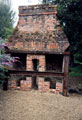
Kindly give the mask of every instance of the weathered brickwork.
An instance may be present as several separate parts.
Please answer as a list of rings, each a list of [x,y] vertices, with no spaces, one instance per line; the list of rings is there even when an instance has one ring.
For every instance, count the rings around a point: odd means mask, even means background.
[[[57,81],[56,84],[56,89],[50,89],[50,82],[48,80],[47,83],[44,79],[44,77],[39,77],[37,78],[38,80],[38,90],[41,92],[47,92],[58,93],[62,93],[63,87],[62,81],[60,82]]]
[[[56,83],[56,93],[60,93],[58,92],[62,93],[63,87],[63,83],[58,81]]]
[[[33,60],[36,59],[40,62],[39,63],[37,67],[38,67],[38,71],[45,71],[45,67],[46,69],[45,64],[45,56],[43,55],[27,55],[26,64],[26,70],[29,71],[33,71]]]
[[[49,81],[45,81],[45,78],[43,77],[37,77],[38,87],[38,91],[41,92],[50,92],[58,94],[58,93],[62,93],[63,87],[62,80],[61,82],[57,81],[56,84],[56,89],[51,89],[50,86],[50,82]],[[26,80],[21,80],[20,82],[20,86],[17,86],[17,81],[15,80],[9,81],[8,86],[9,89],[12,90],[20,90],[27,91],[32,89],[32,84],[33,80],[32,82],[32,77],[26,77]]]
[[[19,15],[23,15],[21,14],[26,15],[30,15],[28,14],[33,15],[34,15],[38,13],[39,14],[43,14],[41,13],[47,14],[47,12],[51,12],[50,13],[54,11],[55,14],[57,14],[57,5],[51,5],[43,4],[45,5],[40,4],[42,5],[38,5],[26,6],[20,6],[19,9]]]
[[[17,26],[14,31],[13,33],[7,42],[9,44],[9,48],[11,52],[17,55],[19,54],[20,57],[22,52],[22,55],[25,54],[25,57],[21,58],[23,59],[21,63],[20,61],[21,64],[24,63],[26,71],[22,71],[26,73],[26,72],[30,71],[34,73],[33,71],[42,72],[52,72],[61,73],[62,71],[63,57],[65,52],[69,46],[69,43],[67,38],[65,34],[60,25],[60,23],[57,17],[57,6],[55,5],[36,5],[32,6],[23,6],[19,7],[19,20]],[[30,76],[32,77],[27,76],[25,81],[25,78],[19,79],[19,81],[13,80],[8,82],[9,89],[32,90],[30,89],[34,88],[33,89],[35,88],[39,90],[41,92],[63,93],[63,88],[65,88],[65,86],[63,87],[63,80],[56,79],[56,78],[54,75],[55,79],[46,79],[47,76],[43,77],[39,76]],[[26,62],[23,60],[26,59]],[[20,85],[19,83],[20,81]]]
[[[12,90],[16,89],[17,85],[16,84],[16,80],[11,80],[13,81],[8,81],[8,89],[14,89]]]
[[[37,78],[38,80],[38,89],[41,93],[43,91],[44,83],[44,77],[39,77]]]
[[[69,43],[66,36],[63,31],[61,27],[60,26],[59,20],[58,20],[56,15],[57,13],[57,6],[55,5],[37,5],[33,6],[23,6],[19,7],[19,19],[18,24],[12,35],[9,39],[10,49],[14,50],[18,50],[30,52],[37,52],[35,51],[44,52],[55,52],[61,53],[63,52],[68,48],[69,44]]]
[[[22,80],[20,86],[22,91],[23,90],[31,90],[32,88],[32,77],[27,77],[26,80]]]

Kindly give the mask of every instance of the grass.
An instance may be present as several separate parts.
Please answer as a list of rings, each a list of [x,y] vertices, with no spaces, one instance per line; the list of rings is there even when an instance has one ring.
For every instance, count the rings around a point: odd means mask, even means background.
[[[76,77],[80,76],[78,77],[82,77],[82,66],[76,66],[74,67],[70,67],[70,69],[69,76],[71,77],[75,76]]]

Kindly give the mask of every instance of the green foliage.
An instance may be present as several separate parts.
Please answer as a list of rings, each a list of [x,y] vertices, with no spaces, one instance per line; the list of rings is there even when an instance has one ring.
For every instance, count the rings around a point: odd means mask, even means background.
[[[3,84],[4,80],[6,80],[8,77],[8,70],[6,69],[13,67],[13,63],[18,60],[16,59],[19,57],[11,57],[11,55],[10,54],[6,54],[5,49],[7,47],[8,47],[4,42],[4,40],[0,38],[0,85]]]
[[[3,43],[4,45],[4,40],[0,38],[0,87],[3,85],[4,81],[5,78],[6,80],[7,76],[6,77],[5,72],[8,72],[8,70],[3,68],[3,62],[6,55],[4,50],[4,46]]]
[[[78,76],[82,77],[82,66],[78,65],[80,66],[70,67],[69,77],[70,76],[71,77],[75,76],[78,77]]]
[[[0,84],[3,85],[5,79],[9,77],[4,74],[7,72],[8,72],[8,70],[3,68],[4,67],[0,67]]]
[[[62,27],[67,36],[70,43],[71,60],[71,64],[73,65],[73,63],[77,61],[80,64],[82,64],[82,29],[81,31],[82,25],[82,0],[43,0],[43,3],[54,3],[58,5],[58,17],[60,21]]]
[[[0,2],[0,37],[4,39],[6,39],[11,35],[13,28],[13,24],[14,20],[13,22],[14,18],[14,14],[12,10],[11,11],[11,7],[9,3],[8,5],[6,1],[6,3],[4,2]]]
[[[82,9],[81,11],[82,7],[82,2],[81,0],[75,1],[74,0],[69,4],[68,4],[67,8],[65,8],[62,12],[62,14],[59,9],[59,13],[58,16],[61,21],[61,23],[66,34],[68,38],[70,43],[70,47],[71,55],[73,56],[74,60],[77,59],[78,63],[81,62],[82,62],[82,58],[81,60],[82,56],[82,35],[81,31],[82,23]],[[65,26],[63,26],[63,23],[65,23]]]
[[[43,4],[48,3],[46,4],[51,3],[52,3],[60,5],[59,7],[61,6],[64,7],[62,6],[67,6],[67,4],[68,4],[72,1],[74,0],[43,0],[42,2]]]
[[[10,66],[12,64],[13,60],[13,58],[11,58],[11,56],[5,53],[5,48],[4,50],[5,46],[5,40],[8,39],[8,38],[11,34],[13,30],[14,15],[15,15],[11,9],[10,0],[2,0],[4,1],[0,1],[0,84],[3,84],[5,78],[6,79],[7,78],[6,73],[9,71],[3,67],[6,66]]]

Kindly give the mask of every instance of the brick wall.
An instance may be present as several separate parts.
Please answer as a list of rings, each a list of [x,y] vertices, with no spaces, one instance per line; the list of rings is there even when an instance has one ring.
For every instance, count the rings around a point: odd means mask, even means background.
[[[8,89],[16,89],[17,86],[16,81],[17,80],[9,80],[8,83]]]
[[[63,91],[63,82],[62,81],[60,82],[61,81],[56,81],[56,89],[50,89],[50,82],[48,80],[47,83],[44,79],[44,77],[40,77],[36,78],[38,79],[38,90],[41,92],[49,92],[58,93],[62,93]]]
[[[43,91],[47,92],[46,91],[54,93],[62,93],[63,85],[63,80],[57,81],[56,82],[56,89],[51,89],[49,88],[50,84],[48,81],[46,84],[44,82],[45,82],[43,77],[39,77],[37,78],[38,80],[38,90],[41,92],[45,92]],[[13,89],[11,90],[17,89],[26,90],[30,90],[32,89],[32,86],[31,85],[33,84],[28,85],[26,86],[31,86],[30,87],[30,89],[29,88],[29,87],[27,88],[25,85],[31,82],[32,83],[31,79],[32,81],[31,77],[27,77],[27,81],[28,81],[30,82],[26,82],[26,80],[22,80],[21,82],[21,86],[19,88],[16,83],[18,81],[14,80],[9,80],[8,83],[8,89]],[[78,87],[79,89],[80,84],[82,87],[82,77],[70,77],[69,79],[69,83],[68,86],[69,84],[68,88],[71,89],[76,89],[76,91]],[[44,90],[44,84],[45,84],[46,88]],[[26,88],[23,88],[24,87]]]
[[[9,39],[9,44],[11,49],[25,51],[38,52],[36,51],[45,52],[61,52],[61,53],[65,51],[65,49],[67,49],[69,45],[69,43],[66,36],[63,31],[61,27],[60,28],[60,23],[56,15],[57,13],[57,6],[53,5],[36,5],[34,6],[23,6],[19,7],[19,20],[17,26],[12,35]]]
[[[62,93],[63,89],[63,82],[61,81],[56,81],[56,93]]]
[[[21,90],[31,90],[32,88],[32,77],[26,77],[26,80],[22,80],[20,86]]]
[[[56,81],[56,89],[51,89],[50,86],[50,81],[45,81],[45,78],[43,77],[37,77],[38,89],[39,92],[47,92],[58,93],[56,94],[61,93],[62,93],[63,87],[63,86],[62,82],[58,81]],[[33,89],[32,88],[32,77],[26,77],[26,80],[21,80],[20,82],[20,86],[17,86],[17,81],[15,80],[9,81],[8,84],[8,89],[13,90],[24,90],[25,91]]]
[[[35,59],[39,60],[39,66],[36,67],[38,67],[38,71],[45,71],[45,56],[43,55],[27,55],[26,64],[26,70],[29,71],[33,71],[33,59]]]
[[[21,80],[20,82],[20,86],[17,86],[17,80],[14,80],[8,81],[8,89],[13,90],[31,90],[32,88],[32,77],[26,77],[26,80]]]

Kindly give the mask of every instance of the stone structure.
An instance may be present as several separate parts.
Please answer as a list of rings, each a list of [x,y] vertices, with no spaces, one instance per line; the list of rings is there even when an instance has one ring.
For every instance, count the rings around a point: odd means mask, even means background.
[[[69,52],[68,50],[69,44],[68,40],[61,27],[59,21],[57,17],[57,6],[55,5],[36,5],[32,6],[20,6],[19,9],[19,19],[18,24],[13,33],[11,37],[9,38],[8,43],[10,46],[9,48],[12,55],[13,56],[17,56],[20,58],[20,62],[15,64],[13,67],[14,70],[10,73],[13,74],[13,71],[19,70],[19,73],[25,72],[26,78],[26,80],[24,80],[20,81],[20,87],[22,90],[26,90],[31,89],[35,87],[40,91],[43,92],[49,91],[57,93],[62,93],[65,95],[67,95],[67,84],[68,74],[69,56]],[[17,84],[13,83],[17,81],[15,80],[11,83],[11,87],[9,88],[13,88],[17,89],[17,87],[15,85]],[[52,77],[52,75],[54,72],[54,77]],[[62,77],[59,79],[60,75]],[[26,72],[27,70],[27,74],[26,76]]]

